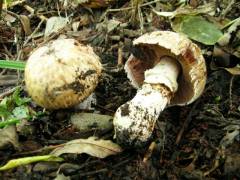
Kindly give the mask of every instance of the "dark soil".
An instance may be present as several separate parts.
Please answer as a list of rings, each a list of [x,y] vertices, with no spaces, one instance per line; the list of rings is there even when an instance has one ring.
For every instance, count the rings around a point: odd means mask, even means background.
[[[185,179],[240,179],[240,134],[240,77],[232,75],[222,68],[211,68],[213,59],[213,46],[206,46],[196,42],[204,52],[208,70],[208,78],[205,90],[201,97],[193,103],[187,106],[169,107],[160,115],[151,140],[145,147],[136,149],[123,147],[125,149],[122,153],[102,159],[83,154],[64,154],[64,162],[40,162],[22,166],[9,170],[0,172],[0,179],[47,179],[53,179],[62,175],[73,179]],[[116,109],[134,96],[137,91],[131,85],[124,71],[123,66],[130,54],[132,40],[141,35],[141,25],[138,18],[133,18],[136,12],[132,12],[131,8],[125,11],[120,9],[132,7],[130,1],[117,1],[107,7],[93,9],[83,6],[64,8],[62,4],[54,1],[27,1],[2,11],[2,18],[0,25],[0,59],[16,59],[27,60],[31,52],[35,48],[61,36],[65,37],[74,38],[85,44],[90,44],[101,58],[104,69],[101,79],[96,89],[97,103],[93,108],[100,114],[114,115]],[[95,133],[81,134],[69,124],[70,114],[81,111],[76,109],[72,108],[63,110],[47,111],[42,115],[32,121],[28,121],[18,133],[20,148],[16,149],[12,145],[0,150],[0,165],[3,165],[11,159],[45,154],[50,151],[41,150],[46,146],[61,144],[77,138],[85,138]],[[142,32],[149,32],[155,30],[172,30],[170,20],[151,13],[151,9],[160,7],[171,12],[178,7],[176,1],[161,1],[150,5],[141,6],[141,10],[144,20]],[[12,70],[0,69],[0,100],[12,94],[12,89],[18,85],[22,87],[21,96],[26,97],[28,96],[24,89],[23,73]],[[41,22],[40,14],[48,18],[60,15],[64,17],[69,16],[69,24],[59,31],[46,38],[43,37],[46,21]],[[239,17],[239,2],[226,14],[225,18],[233,20]],[[99,134],[100,139],[113,139],[113,130]],[[225,1],[217,1],[220,7],[215,9],[219,14],[227,8]],[[25,15],[29,21],[31,32],[28,35],[26,22],[21,21],[20,15]],[[114,26],[110,20],[114,19],[121,22],[111,31],[107,29],[107,25]],[[34,102],[30,102],[29,107],[36,111],[44,111],[40,108]],[[80,23],[76,31],[73,31],[72,26],[74,22]],[[152,142],[156,142],[154,150],[149,152],[149,147]],[[200,5],[206,2],[196,0],[191,2]],[[35,10],[34,14],[29,13],[27,5]],[[106,13],[109,8],[121,10]],[[240,59],[235,57],[238,64]],[[238,134],[232,137],[233,132]],[[30,35],[35,29],[36,33]],[[216,13],[214,17],[220,17]],[[7,14],[12,18],[6,18]],[[152,20],[147,21],[151,16]]]

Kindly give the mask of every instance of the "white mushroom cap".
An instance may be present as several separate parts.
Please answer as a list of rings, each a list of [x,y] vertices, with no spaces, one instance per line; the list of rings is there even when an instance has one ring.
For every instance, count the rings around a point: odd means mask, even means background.
[[[167,56],[172,57],[178,61],[181,67],[181,73],[178,79],[178,89],[174,96],[171,100],[170,105],[184,105],[189,104],[196,100],[202,93],[204,89],[206,81],[206,68],[205,61],[198,46],[191,41],[184,35],[169,31],[156,31],[154,32],[145,34],[133,41],[133,45],[139,50],[139,57],[132,55],[130,56],[125,65],[125,69],[127,73],[128,77],[136,88],[140,87],[144,81],[144,72],[148,69],[152,68],[156,64],[158,63],[162,56]],[[137,58],[141,57],[141,59]]]
[[[51,109],[68,108],[81,102],[92,93],[97,85],[99,76],[100,76],[102,68],[99,57],[95,54],[90,46],[86,46],[79,43],[73,39],[59,39],[50,42],[46,45],[39,48],[34,51],[29,58],[25,70],[25,78],[26,88],[29,94],[36,103],[44,108]]]

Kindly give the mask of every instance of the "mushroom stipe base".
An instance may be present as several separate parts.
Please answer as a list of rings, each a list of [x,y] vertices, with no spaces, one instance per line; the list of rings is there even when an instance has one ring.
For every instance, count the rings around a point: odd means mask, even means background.
[[[133,45],[137,47],[141,47],[144,52],[136,55],[131,54],[125,65],[126,72],[134,87],[139,88],[135,97],[117,109],[113,120],[115,131],[115,138],[117,139],[118,143],[129,146],[142,146],[146,144],[151,137],[155,124],[160,114],[167,106],[176,105],[183,105],[190,104],[200,96],[203,91],[206,81],[206,68],[204,59],[199,48],[186,37],[180,34],[168,31],[155,31],[157,32],[148,33],[133,41]],[[147,58],[140,59],[145,56]]]
[[[120,106],[115,114],[114,120],[115,130],[115,136],[118,143],[127,147],[129,146],[140,147],[144,146],[151,137],[151,132],[153,131],[156,121],[159,116],[161,112],[170,101],[172,95],[170,90],[164,85],[154,85],[145,83],[134,98],[121,106]],[[147,103],[140,104],[139,99]]]

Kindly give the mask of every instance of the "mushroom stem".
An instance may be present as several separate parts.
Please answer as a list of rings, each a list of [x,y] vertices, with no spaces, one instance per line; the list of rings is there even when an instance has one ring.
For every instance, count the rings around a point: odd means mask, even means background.
[[[135,146],[141,146],[145,144],[149,139],[153,131],[156,121],[161,113],[169,103],[171,99],[173,94],[177,91],[177,78],[180,70],[178,62],[175,59],[168,57],[161,58],[159,63],[154,66],[154,68],[147,70],[144,75],[146,77],[142,86],[137,92],[134,98],[121,106],[117,110],[114,116],[114,120],[113,120],[115,131],[115,137],[120,144]]]

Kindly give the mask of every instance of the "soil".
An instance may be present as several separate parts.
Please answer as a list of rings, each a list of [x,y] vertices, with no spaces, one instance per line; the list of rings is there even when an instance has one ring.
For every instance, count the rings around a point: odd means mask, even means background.
[[[0,23],[0,59],[27,60],[33,49],[43,45],[51,40],[59,38],[73,38],[84,44],[90,44],[101,58],[104,69],[99,83],[95,91],[97,103],[92,105],[93,109],[83,110],[72,108],[53,111],[48,111],[38,106],[31,100],[27,106],[34,111],[43,113],[32,120],[21,122],[17,129],[19,149],[10,144],[0,150],[0,165],[6,164],[9,160],[24,157],[42,155],[49,153],[44,147],[56,146],[74,139],[85,138],[95,135],[95,132],[80,133],[70,124],[70,118],[73,113],[82,112],[98,113],[113,116],[118,107],[134,97],[136,90],[129,81],[123,67],[132,50],[132,40],[138,37],[143,33],[157,30],[172,30],[170,18],[158,16],[152,12],[152,7],[172,11],[179,7],[176,1],[145,1],[135,0],[113,1],[105,7],[91,8],[86,4],[81,4],[73,7],[72,1],[66,1],[68,6],[64,6],[62,1],[41,0],[37,1],[26,0],[10,6],[7,10],[3,8]],[[240,100],[240,77],[230,73],[223,68],[236,66],[240,58],[235,56],[235,46],[224,47],[224,51],[235,58],[234,65],[228,59],[227,65],[213,66],[219,59],[213,56],[214,47],[196,42],[203,50],[208,70],[207,71],[208,80],[204,92],[201,97],[188,106],[176,106],[165,109],[157,121],[151,140],[143,148],[135,148],[123,147],[123,152],[103,159],[84,154],[63,154],[64,162],[38,162],[20,166],[6,171],[0,171],[0,179],[38,179],[45,180],[57,178],[62,179],[177,179],[240,179]],[[21,87],[20,97],[29,97],[24,86],[24,76],[22,71],[0,69],[0,100],[11,96],[17,86]],[[48,36],[44,37],[46,22],[43,18],[49,18],[55,16],[68,17],[68,23],[64,27]],[[222,18],[233,20],[239,17],[240,3],[230,6],[224,1],[218,2],[214,17],[219,17],[226,8],[230,8]],[[98,134],[99,139],[109,139],[115,142],[113,129]],[[186,2],[185,6],[190,5],[194,8],[210,1],[195,0]],[[132,4],[136,6],[140,4],[140,8],[132,8]],[[92,2],[104,2],[99,0],[92,0]],[[35,12],[30,12],[31,8]],[[139,18],[139,13],[143,19]]]

